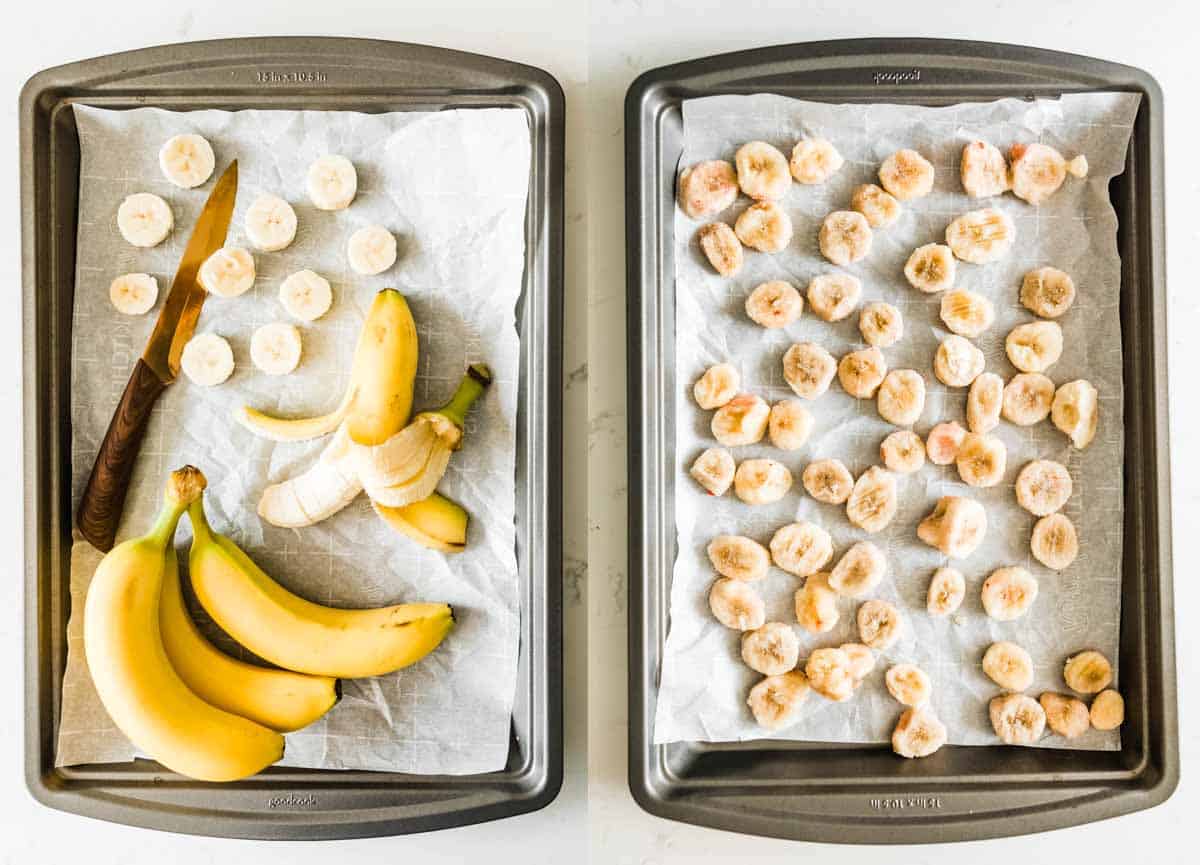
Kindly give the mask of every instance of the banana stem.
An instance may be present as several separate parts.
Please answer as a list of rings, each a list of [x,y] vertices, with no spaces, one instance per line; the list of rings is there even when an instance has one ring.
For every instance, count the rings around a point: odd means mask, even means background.
[[[151,540],[155,545],[164,548],[173,542],[176,529],[179,521],[185,509],[185,504],[168,499],[163,505],[150,532],[145,536],[147,540]]]
[[[192,528],[194,542],[205,542],[212,537],[212,530],[207,520],[203,505],[203,499],[197,498],[186,508]]]
[[[473,364],[468,369],[463,379],[451,400],[438,411],[460,428],[464,425],[466,415],[474,401],[479,398],[492,381],[492,376],[489,368],[483,364]]]

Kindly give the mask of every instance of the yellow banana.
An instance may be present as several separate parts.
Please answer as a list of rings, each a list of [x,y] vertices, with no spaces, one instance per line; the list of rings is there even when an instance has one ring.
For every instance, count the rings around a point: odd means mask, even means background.
[[[394,508],[374,503],[375,512],[390,526],[418,543],[435,550],[448,553],[462,552],[466,545],[469,516],[466,510],[451,500],[435,492],[427,498],[399,508]]]
[[[208,704],[189,688],[174,669],[164,648],[160,628],[160,601],[168,549],[172,548],[175,529],[182,512],[203,490],[203,475],[190,466],[170,475],[161,512],[150,534],[121,543],[103,558],[89,586],[84,610],[84,641],[87,663],[97,691],[110,717],[135,746],[170,769],[193,778],[209,781],[229,781],[253,775],[281,758],[285,740],[277,731]]]

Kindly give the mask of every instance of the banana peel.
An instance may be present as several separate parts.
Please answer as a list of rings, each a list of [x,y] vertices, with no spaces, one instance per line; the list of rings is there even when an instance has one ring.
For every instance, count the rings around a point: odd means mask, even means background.
[[[425,547],[445,553],[459,553],[466,547],[469,518],[468,512],[457,503],[436,492],[427,498],[399,508],[389,507],[373,502],[374,510],[387,525]]]

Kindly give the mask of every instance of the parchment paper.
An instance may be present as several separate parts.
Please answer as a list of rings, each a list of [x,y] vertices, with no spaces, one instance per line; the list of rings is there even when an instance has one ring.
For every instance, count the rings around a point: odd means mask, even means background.
[[[374,679],[345,681],[342,700],[322,721],[287,737],[285,765],[455,774],[494,771],[506,763],[517,664],[519,621],[514,519],[515,426],[519,343],[514,316],[524,268],[524,220],[530,158],[529,130],[521,111],[496,109],[384,114],[264,111],[172,113],[150,108],[119,112],[76,106],[82,153],[73,368],[73,502],[77,506],[105,429],[137,356],[147,339],[197,215],[219,173],[233,157],[239,159],[240,187],[227,243],[249,247],[242,215],[260,193],[271,192],[291,201],[300,223],[295,242],[283,252],[254,253],[259,276],[250,292],[236,299],[208,298],[197,331],[215,331],[230,340],[238,368],[219,388],[200,388],[182,377],[165,392],[154,413],[134,474],[118,539],[144,532],[160,506],[162,485],[169,470],[191,462],[206,472],[208,518],[285,586],[315,601],[351,608],[410,600],[450,601],[458,624],[437,651],[409,669]],[[496,380],[468,417],[463,449],[454,456],[440,489],[472,512],[468,551],[450,558],[418,546],[382,524],[362,495],[347,509],[313,528],[278,529],[260,520],[255,509],[263,488],[306,470],[327,442],[272,444],[235,423],[233,410],[244,403],[289,416],[332,410],[344,392],[356,337],[376,291],[391,286],[405,293],[418,326],[421,352],[414,411],[437,407],[449,398],[470,362],[487,361]],[[82,644],[82,601],[99,556],[85,541],[76,541],[72,564],[72,607],[57,764],[132,760],[134,749],[111,723],[89,680]],[[263,375],[249,360],[249,339],[258,325],[290,319],[277,298],[285,276],[308,267],[331,280],[335,297],[329,314],[302,329],[304,352],[298,371],[283,377]],[[197,131],[212,142],[219,163],[212,179],[194,191],[170,186],[157,167],[157,151],[168,136]],[[171,204],[177,226],[167,240],[152,250],[137,249],[121,240],[114,219],[122,198],[138,191],[156,192]],[[325,153],[340,153],[356,164],[358,195],[347,211],[323,212],[311,205],[304,190],[307,166]],[[377,277],[356,276],[345,261],[346,240],[355,229],[379,222],[399,237],[397,265]],[[160,280],[160,303],[145,317],[122,316],[107,300],[110,279],[129,270],[150,272]],[[201,615],[203,625],[232,654],[243,652]],[[182,552],[191,533],[185,518],[176,540]]]
[[[695,223],[676,207],[676,513],[679,547],[671,595],[671,623],[661,673],[654,741],[723,741],[764,738],[744,702],[759,677],[740,660],[738,634],[719,625],[708,610],[707,591],[714,577],[704,549],[713,535],[738,532],[767,543],[775,529],[795,519],[813,520],[832,533],[836,558],[856,540],[870,537],[847,522],[844,508],[817,503],[803,492],[799,474],[812,459],[839,457],[856,476],[879,460],[878,444],[894,428],[879,418],[873,400],[855,400],[834,383],[811,407],[815,430],[806,448],[790,454],[763,444],[734,449],[735,460],[770,456],[789,466],[796,481],[792,491],[774,506],[747,507],[730,492],[720,500],[708,496],[686,473],[697,454],[715,444],[709,428],[711,413],[698,409],[690,394],[695,379],[712,363],[729,360],[742,372],[742,388],[773,402],[793,395],[782,376],[781,356],[792,342],[814,340],[838,357],[863,346],[856,313],[839,323],[824,323],[809,312],[784,331],[764,331],[745,317],[743,300],[756,284],[784,278],[803,291],[812,276],[835,269],[816,248],[820,222],[829,211],[847,209],[854,186],[875,181],[880,161],[899,148],[916,148],[937,170],[933,194],[904,204],[904,215],[891,227],[876,229],[870,256],[846,269],[863,280],[863,302],[883,299],[902,309],[905,338],[884,352],[889,368],[915,368],[926,378],[927,400],[917,431],[923,435],[941,419],[965,421],[966,389],[947,389],[931,373],[934,350],[947,333],[939,317],[940,295],[924,295],[909,287],[901,271],[912,248],[944,239],[945,226],[964,211],[997,206],[1015,219],[1018,241],[1004,260],[983,266],[959,262],[957,285],[988,295],[998,311],[995,323],[977,340],[991,370],[1007,380],[1015,373],[1003,350],[1009,329],[1034,317],[1017,302],[1021,276],[1034,267],[1053,264],[1074,276],[1078,300],[1063,318],[1064,355],[1047,373],[1057,383],[1087,377],[1099,390],[1101,409],[1098,436],[1087,450],[1078,452],[1048,421],[1023,429],[1004,421],[996,431],[1009,450],[1003,484],[979,491],[962,485],[954,468],[929,465],[916,474],[899,477],[899,512],[886,531],[871,537],[888,558],[888,575],[872,595],[896,603],[905,620],[902,638],[878,655],[876,669],[851,701],[837,704],[810,693],[800,722],[774,735],[787,739],[839,742],[887,742],[902,707],[888,695],[882,677],[894,662],[916,662],[934,682],[933,706],[955,744],[995,744],[986,702],[1000,691],[981,671],[982,653],[993,640],[1013,640],[1033,655],[1037,676],[1028,694],[1066,690],[1061,671],[1066,656],[1084,648],[1100,649],[1116,666],[1119,637],[1123,434],[1117,219],[1106,192],[1110,178],[1122,172],[1138,96],[1127,94],[1086,94],[1033,102],[1012,99],[939,108],[881,105],[827,105],[768,95],[711,97],[683,103],[685,146],[678,170],[704,159],[732,159],[738,145],[754,138],[771,142],[788,155],[799,137],[823,136],[846,157],[846,165],[824,186],[794,185],[783,202],[796,232],[787,250],[774,256],[747,251],[745,266],[732,280],[715,275],[698,248]],[[976,137],[1006,149],[1014,142],[1043,141],[1070,157],[1083,152],[1092,167],[1085,182],[1071,178],[1038,209],[1010,195],[979,201],[966,197],[958,177],[961,148]],[[936,620],[924,611],[929,577],[946,559],[916,538],[916,525],[945,494],[966,494],[984,503],[990,523],[985,544],[968,559],[953,563],[967,576],[967,598],[955,616]],[[1059,460],[1070,470],[1075,490],[1064,511],[1079,529],[1081,556],[1064,574],[1054,574],[1028,552],[1034,518],[1017,506],[1012,485],[1021,466],[1035,457]],[[840,623],[829,633],[811,636],[796,625],[792,596],[802,581],[774,567],[761,586],[769,620],[791,623],[801,638],[801,665],[811,649],[857,640],[854,615],[860,600],[840,599]],[[1006,624],[988,619],[979,600],[982,582],[994,568],[1010,564],[1025,566],[1039,581],[1039,596],[1027,616]],[[1100,750],[1119,748],[1119,734],[1092,731],[1070,742],[1048,734],[1038,744]],[[720,217],[731,224],[750,201],[743,197]]]

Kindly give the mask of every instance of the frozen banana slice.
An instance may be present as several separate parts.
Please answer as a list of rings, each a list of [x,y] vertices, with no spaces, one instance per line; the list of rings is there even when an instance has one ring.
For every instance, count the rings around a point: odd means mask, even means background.
[[[729,277],[733,276],[741,269],[744,259],[742,245],[734,231],[730,226],[722,222],[712,222],[701,227],[697,232],[698,242],[703,253],[715,271],[722,276]]]
[[[870,253],[872,242],[872,231],[865,217],[857,211],[835,211],[826,216],[819,231],[818,242],[821,253],[828,261],[840,266],[845,266],[864,258]]]
[[[985,536],[987,527],[986,512],[981,504],[973,500],[956,496],[945,496],[939,499],[934,509],[918,526],[917,532],[919,539],[951,558],[965,558],[975,551]]]
[[[1059,510],[1065,505],[1071,494],[1073,485],[1071,477],[1065,466],[1053,460],[1037,460],[1027,463],[1019,472],[1015,484],[1015,492],[1018,505],[1036,516],[1045,516]]]
[[[925,705],[932,696],[932,682],[924,671],[914,664],[904,663],[891,666],[885,675],[885,684],[892,697],[905,706],[915,708]]]
[[[736,367],[728,363],[719,363],[708,367],[704,373],[693,386],[693,395],[698,406],[702,409],[709,410],[718,409],[730,402],[737,394],[740,387],[740,375]]]
[[[797,450],[806,443],[811,433],[814,421],[812,415],[799,399],[787,399],[774,404],[771,408],[768,423],[768,436],[772,445],[783,450]]]
[[[837,505],[842,505],[849,497],[854,487],[854,478],[843,463],[836,459],[823,459],[808,464],[802,474],[802,484],[810,496],[820,502]]]
[[[904,274],[908,282],[915,288],[926,293],[936,293],[952,288],[956,277],[956,262],[949,247],[934,242],[917,248],[911,254],[904,267]]]
[[[947,740],[947,731],[944,725],[929,708],[911,708],[902,713],[892,734],[892,748],[897,755],[907,758],[923,758],[931,755],[941,748]]]
[[[732,630],[749,631],[761,627],[765,622],[765,605],[759,593],[747,582],[722,577],[717,579],[710,588],[709,599],[710,610],[719,623]]]
[[[829,574],[828,583],[831,588],[840,595],[848,597],[861,597],[880,583],[886,571],[886,558],[876,545],[868,541],[862,541],[855,544],[846,551]]]
[[[1060,358],[1063,347],[1063,336],[1061,328],[1055,321],[1037,321],[1016,326],[1008,335],[1005,343],[1006,353],[1010,361],[1018,370],[1028,373],[1043,373]]]
[[[838,372],[839,381],[847,394],[860,399],[869,399],[874,397],[887,372],[886,362],[880,349],[873,346],[849,353],[839,361]]]
[[[738,535],[719,535],[709,542],[706,552],[716,572],[724,577],[751,582],[761,580],[767,575],[770,561],[767,549],[752,539]]]
[[[889,347],[899,341],[903,335],[903,322],[900,311],[896,306],[883,302],[872,302],[864,306],[860,312],[859,329],[864,340],[868,345],[883,348]]]
[[[864,216],[871,228],[886,227],[896,222],[903,210],[896,198],[875,184],[863,184],[854,189],[851,199],[851,208]]]
[[[768,329],[776,329],[788,326],[798,320],[802,315],[804,304],[803,298],[799,291],[787,281],[774,280],[760,284],[750,293],[745,303],[745,310],[748,317],[757,324]]]
[[[1052,570],[1061,571],[1070,566],[1077,557],[1079,550],[1079,542],[1074,525],[1069,518],[1062,514],[1056,513],[1043,517],[1035,524],[1031,536],[1031,553],[1041,563]]]
[[[1051,267],[1043,267],[1027,272],[1024,276],[1018,299],[1024,307],[1041,318],[1054,319],[1064,314],[1074,302],[1076,291],[1072,278],[1064,271]]]
[[[844,165],[844,159],[830,142],[822,138],[806,138],[797,142],[792,151],[790,162],[790,170],[793,178],[799,183],[809,185],[824,183]]]
[[[1066,161],[1055,148],[1039,143],[1024,144],[1018,143],[1010,146],[1010,183],[1014,195],[1036,206],[1055,193],[1061,186],[1067,175]]]
[[[890,603],[880,600],[869,600],[860,605],[856,617],[860,642],[873,649],[882,651],[892,645],[899,636],[902,626],[900,611]]]
[[[735,155],[735,161],[738,183],[743,193],[755,201],[780,199],[789,191],[792,181],[788,161],[780,151],[769,143],[761,141],[752,141],[740,146]]]
[[[829,322],[839,321],[849,316],[857,306],[862,292],[861,282],[856,277],[842,273],[829,273],[816,276],[810,282],[807,288],[808,302],[813,313],[823,320]]]
[[[1056,428],[1068,436],[1076,449],[1086,448],[1094,438],[1098,423],[1098,392],[1092,384],[1085,380],[1076,380],[1060,386],[1055,392],[1051,408],[1051,419]]]
[[[1000,641],[990,645],[983,656],[982,665],[983,672],[1000,687],[1010,691],[1023,691],[1032,685],[1034,675],[1034,667],[1032,658],[1028,652],[1017,644],[1007,641]]]
[[[1038,595],[1038,582],[1026,569],[1016,566],[997,568],[984,582],[981,592],[981,601],[987,615],[998,621],[1010,621],[1019,618],[1027,613]]]
[[[1008,166],[1003,154],[997,147],[981,140],[974,140],[965,145],[962,154],[960,166],[960,176],[964,191],[973,198],[984,198],[1000,195],[1009,188]]]
[[[742,393],[736,396],[718,409],[714,414],[710,425],[713,436],[722,446],[729,447],[749,445],[761,441],[766,432],[769,421],[770,407],[760,396]]]
[[[1003,441],[995,437],[982,434],[968,433],[964,438],[955,460],[959,476],[964,483],[974,487],[991,487],[1000,483],[1005,472],[1007,451]]]
[[[798,623],[807,631],[814,634],[827,632],[836,625],[840,617],[837,602],[838,595],[828,586],[828,574],[818,572],[808,577],[803,586],[794,594],[794,607]]]
[[[1102,692],[1095,697],[1090,708],[1090,725],[1098,730],[1107,731],[1119,728],[1124,722],[1124,699],[1117,691],[1109,689]]]
[[[1052,692],[1043,692],[1038,699],[1046,715],[1046,724],[1052,732],[1067,738],[1075,738],[1088,731],[1091,725],[1088,706],[1080,700],[1076,698]]]
[[[690,468],[689,473],[710,495],[719,496],[723,495],[733,483],[736,466],[731,454],[723,448],[709,448],[699,455]]]
[[[952,221],[946,230],[946,242],[957,258],[971,263],[982,264],[998,261],[1010,251],[1015,241],[1016,228],[1011,218],[1004,212],[991,208],[966,213]]]
[[[964,289],[955,289],[943,295],[940,307],[940,317],[950,331],[963,337],[976,338],[991,326],[995,319],[995,308],[991,301],[983,295]]]
[[[1053,382],[1042,373],[1018,373],[1004,387],[1001,410],[1002,415],[1006,420],[1019,426],[1029,426],[1044,420],[1050,413],[1055,390]]]
[[[837,363],[829,352],[815,343],[803,342],[792,345],[783,356],[783,376],[795,394],[805,399],[815,399],[826,392],[837,370]]]
[[[882,163],[878,173],[881,185],[890,194],[900,201],[907,201],[925,196],[932,190],[935,173],[933,165],[918,152],[910,149],[903,149],[888,156]]]
[[[876,663],[876,658],[871,648],[859,643],[846,643],[839,647],[847,656],[850,661],[850,672],[855,682],[856,687],[873,671]]]
[[[806,663],[805,671],[810,687],[819,694],[833,701],[845,701],[851,697],[857,683],[851,672],[851,662],[849,656],[839,648],[827,647],[813,650]]]
[[[778,622],[769,622],[757,629],[742,634],[741,643],[741,655],[744,662],[752,669],[766,676],[774,676],[783,674],[795,668],[799,658],[800,642],[795,632],[789,625]]]
[[[790,490],[792,483],[792,476],[787,467],[773,460],[767,459],[751,459],[743,462],[738,466],[734,476],[734,491],[738,498],[746,504],[759,505],[770,504],[780,500]]]
[[[832,540],[827,531],[812,522],[794,522],[782,527],[775,532],[769,544],[771,557],[777,567],[792,574],[805,577],[816,573],[832,559]]]
[[[999,425],[1003,403],[1004,383],[998,374],[984,371],[971,384],[968,394],[966,412],[968,427],[971,432],[983,434],[991,431]]]
[[[741,213],[735,223],[735,233],[744,246],[766,253],[772,254],[782,251],[789,243],[793,234],[792,222],[786,211],[773,201],[762,201],[751,206]]]
[[[858,478],[846,503],[846,512],[848,520],[856,526],[870,533],[876,533],[883,530],[890,522],[896,513],[898,505],[895,476],[879,466],[871,466]]]
[[[117,277],[110,283],[109,294],[110,301],[115,309],[124,314],[131,315],[141,315],[149,311],[155,304],[158,296],[158,285],[156,277],[143,273],[129,273]]]
[[[927,610],[930,615],[939,617],[951,615],[958,610],[965,598],[965,579],[961,572],[954,568],[940,567],[933,573],[927,593]]]
[[[880,455],[885,467],[890,471],[902,474],[909,474],[917,471],[924,466],[926,455],[925,445],[917,434],[911,430],[896,430],[888,435],[880,445]]]
[[[1079,693],[1088,694],[1096,694],[1108,687],[1112,680],[1112,667],[1107,658],[1100,652],[1093,650],[1087,650],[1067,659],[1064,668],[1064,679],[1069,688]]]
[[[733,165],[723,160],[711,160],[698,163],[684,170],[678,181],[678,201],[681,208],[690,219],[698,220],[713,216],[730,207],[736,200],[738,193],[737,177]]]
[[[994,697],[989,704],[989,716],[996,734],[1004,743],[1012,745],[1029,745],[1034,743],[1043,735],[1046,719],[1045,712],[1040,704],[1030,696],[1015,693]]]
[[[768,677],[762,680],[751,689],[747,702],[757,724],[764,729],[778,730],[798,721],[800,709],[810,689],[805,674],[800,670],[792,670],[782,674]]]
[[[877,410],[881,418],[897,426],[911,426],[919,420],[924,408],[926,390],[923,377],[915,370],[901,369],[888,372],[878,390],[876,397]]]
[[[947,337],[941,342],[935,353],[933,364],[935,374],[940,381],[949,387],[967,387],[984,371],[985,359],[982,351],[965,338],[955,334]]]
[[[967,434],[966,430],[956,421],[938,423],[929,432],[926,443],[926,451],[931,463],[938,465],[948,465],[955,462]]]

